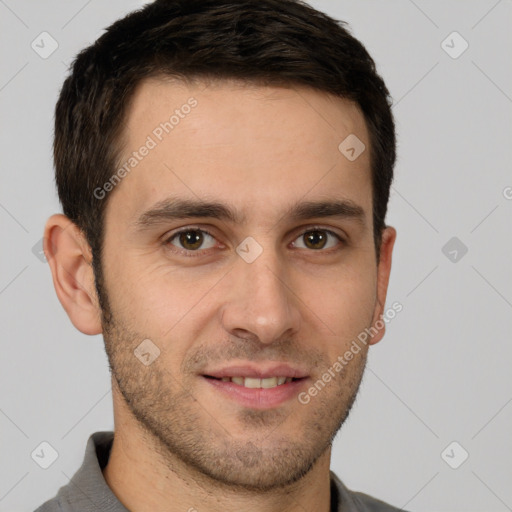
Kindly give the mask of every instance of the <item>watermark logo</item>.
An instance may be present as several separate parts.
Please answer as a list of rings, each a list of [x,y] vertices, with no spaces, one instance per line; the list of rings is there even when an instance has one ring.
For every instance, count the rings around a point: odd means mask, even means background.
[[[149,339],[145,339],[136,347],[134,351],[134,355],[138,358],[140,362],[146,366],[151,365],[160,355],[160,349]]]
[[[46,263],[47,259],[44,250],[44,238],[42,238],[32,247],[31,251],[37,259],[38,258],[41,262]]]
[[[48,469],[57,459],[59,455],[56,449],[47,441],[43,441],[31,452],[31,457],[35,463],[43,469]]]
[[[351,162],[355,161],[364,151],[366,147],[364,143],[354,134],[349,134],[338,146],[339,151]]]
[[[310,403],[312,397],[317,396],[320,391],[340,373],[343,369],[361,350],[367,343],[368,338],[372,338],[385,327],[385,325],[395,318],[397,314],[403,310],[403,305],[397,301],[392,304],[391,308],[386,310],[379,320],[376,321],[374,327],[366,328],[358,334],[357,338],[353,340],[350,346],[343,355],[338,356],[338,358],[307,391],[302,392],[298,394],[298,402],[304,405]]]
[[[43,59],[47,59],[57,50],[59,46],[57,41],[47,32],[43,31],[33,40],[31,44],[31,48]]]
[[[466,255],[468,251],[468,247],[458,238],[454,236],[443,246],[441,250],[444,255],[453,263],[457,263]]]
[[[259,243],[252,237],[247,237],[237,246],[236,251],[238,255],[248,263],[252,263],[263,253],[263,249]]]
[[[441,457],[444,461],[448,465],[453,469],[457,469],[469,458],[469,453],[457,441],[453,441],[441,452]]]
[[[115,173],[100,187],[94,189],[93,194],[96,199],[101,200],[105,198],[108,192],[111,192],[145,157],[174,129],[198,104],[197,100],[191,96],[179,109],[175,109],[174,113],[166,120],[153,129],[152,133],[148,135],[143,145],[137,150],[133,151],[131,155]]]
[[[452,31],[441,43],[441,48],[453,59],[457,59],[469,48],[469,43],[463,38],[461,34],[456,31]]]

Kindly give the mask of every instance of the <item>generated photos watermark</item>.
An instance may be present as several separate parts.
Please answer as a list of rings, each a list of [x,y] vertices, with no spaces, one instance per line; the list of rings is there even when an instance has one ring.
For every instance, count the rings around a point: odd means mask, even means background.
[[[101,187],[95,188],[93,194],[96,199],[101,200],[105,198],[108,192],[110,192],[149,154],[176,126],[180,124],[181,120],[185,118],[198,104],[197,100],[191,97],[167,119],[154,128],[151,134],[147,136],[145,143],[137,150],[132,152],[131,156],[118,169]]]
[[[304,405],[310,403],[312,397],[317,396],[320,391],[342,371],[353,358],[357,354],[361,351],[362,346],[367,345],[368,339],[373,337],[383,329],[385,325],[395,318],[398,313],[402,311],[403,306],[400,302],[396,301],[386,310],[379,320],[376,321],[374,326],[365,329],[358,334],[357,338],[353,340],[348,350],[338,357],[336,360],[309,389],[298,394],[298,401]]]

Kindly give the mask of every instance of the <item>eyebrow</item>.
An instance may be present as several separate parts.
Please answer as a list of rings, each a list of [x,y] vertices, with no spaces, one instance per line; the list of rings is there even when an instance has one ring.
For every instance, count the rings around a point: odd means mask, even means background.
[[[197,199],[186,199],[175,197],[167,197],[142,213],[134,223],[136,230],[142,230],[160,225],[173,220],[193,218],[211,218],[238,224],[245,224],[246,216],[236,209],[220,202]],[[366,224],[366,216],[363,208],[351,200],[325,200],[298,202],[290,207],[283,215],[280,220],[287,218],[293,221],[305,220],[313,218],[332,218],[352,220],[357,222],[364,228]]]

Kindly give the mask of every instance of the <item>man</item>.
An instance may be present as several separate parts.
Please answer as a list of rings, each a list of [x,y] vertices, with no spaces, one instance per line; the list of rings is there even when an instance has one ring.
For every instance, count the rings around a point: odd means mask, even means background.
[[[45,248],[57,295],[75,327],[85,334],[103,334],[112,376],[115,433],[98,431],[89,438],[83,465],[70,483],[37,511],[175,512],[180,511],[389,511],[397,509],[363,493],[350,491],[330,470],[331,444],[353,405],[364,370],[369,347],[384,337],[385,302],[396,231],[384,223],[395,158],[395,133],[388,92],[365,48],[339,23],[296,0],[159,0],[113,24],[97,42],[79,54],[61,92],[56,109],[54,152],[57,184],[64,215],[52,215],[45,228]]]

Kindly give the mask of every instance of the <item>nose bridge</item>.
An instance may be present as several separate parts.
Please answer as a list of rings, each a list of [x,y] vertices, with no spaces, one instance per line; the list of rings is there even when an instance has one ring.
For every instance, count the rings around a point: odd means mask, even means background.
[[[233,285],[227,301],[224,305],[223,318],[224,327],[233,334],[243,336],[245,331],[255,336],[263,343],[271,343],[281,337],[286,333],[290,334],[299,329],[300,315],[293,294],[287,281],[284,265],[275,251],[270,248],[266,248],[251,262],[241,257],[232,273]]]

